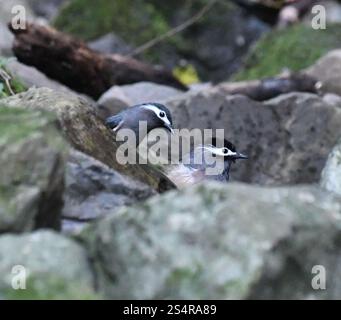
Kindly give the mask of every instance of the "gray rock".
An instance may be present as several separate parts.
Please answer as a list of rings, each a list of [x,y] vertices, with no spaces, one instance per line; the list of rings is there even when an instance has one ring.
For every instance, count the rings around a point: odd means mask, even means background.
[[[247,298],[284,299],[305,299],[324,298],[337,299],[341,298],[340,259],[341,249],[339,243],[341,232],[341,198],[313,187],[268,188],[238,184],[225,184],[210,183],[189,188],[179,192],[174,191],[151,199],[141,206],[122,209],[87,229],[82,233],[81,238],[87,248],[97,274],[98,288],[107,298],[120,299],[243,299]],[[314,290],[311,285],[313,277],[312,268],[317,265],[322,265],[326,271],[326,290]]]
[[[336,94],[341,95],[341,50],[337,49],[338,50],[333,50],[321,58],[313,65],[306,70],[306,73],[312,76],[321,81],[322,85],[321,90],[323,92],[335,93]]]
[[[232,167],[231,179],[240,181],[272,185],[286,184],[309,183],[318,181],[328,155],[341,135],[341,105],[338,99],[325,99],[313,94],[301,93],[293,93],[280,96],[262,103],[253,101],[243,96],[235,95],[227,96],[213,90],[209,90],[196,93],[189,93],[163,102],[171,109],[175,128],[225,129],[225,137],[235,143],[240,151],[249,155],[249,160],[238,163]]]
[[[40,16],[50,20],[55,17],[58,12],[58,10],[61,6],[62,4],[66,2],[66,0],[26,0],[33,12],[38,16]]]
[[[129,205],[145,199],[156,193],[151,188],[141,182],[135,181],[109,168],[102,163],[78,151],[72,151],[67,164],[66,179],[66,188],[64,197],[65,203],[63,211],[63,217],[80,221],[88,221],[102,217],[122,206]],[[77,231],[79,226],[76,226]]]
[[[38,70],[36,68],[28,66],[17,61],[18,60],[10,59],[6,62],[6,68],[12,75],[17,77],[27,88],[34,87],[46,87],[55,90],[67,92],[72,94],[72,90],[56,81],[50,79]]]
[[[123,41],[120,37],[113,33],[110,33],[88,43],[89,47],[93,49],[94,50],[104,53],[114,53],[121,54],[125,55],[131,52],[133,48]]]
[[[161,85],[149,82],[140,82],[135,84],[119,86],[114,86],[102,95],[98,101],[99,106],[99,111],[101,118],[105,118],[121,111],[126,107],[142,103],[149,102],[156,102],[177,96],[183,93],[182,91],[163,85]]]
[[[0,100],[0,166],[1,170],[0,181],[0,232],[18,232],[27,231],[39,228],[60,228],[60,215],[63,203],[62,198],[64,187],[64,163],[67,149],[66,144],[55,126],[55,117],[39,111],[29,111],[20,109],[14,110],[3,107]]]
[[[330,154],[327,161],[326,165],[322,172],[321,182],[321,186],[328,190],[336,193],[340,195],[341,195],[341,141],[339,141],[339,142],[334,148]]]
[[[98,298],[93,289],[94,283],[94,279],[84,249],[72,240],[50,231],[39,231],[31,234],[15,235],[4,235],[0,237],[0,299],[89,299]],[[23,269],[26,276],[25,289],[13,289],[12,284],[19,284],[18,278]]]
[[[36,110],[46,110],[54,112],[64,133],[66,140],[76,149],[97,159],[112,168],[123,174],[149,185],[153,190],[166,190],[174,187],[164,178],[151,166],[135,164],[121,164],[117,159],[117,151],[119,144],[114,138],[113,133],[105,126],[103,122],[97,115],[95,106],[88,100],[82,97],[70,93],[43,88],[36,89],[32,88],[25,92],[2,100],[2,104],[11,108],[17,108],[21,107]]]

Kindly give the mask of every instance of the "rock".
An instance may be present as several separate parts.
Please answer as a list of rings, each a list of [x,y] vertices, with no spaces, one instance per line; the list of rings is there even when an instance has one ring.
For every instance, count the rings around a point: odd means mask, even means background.
[[[84,249],[72,240],[51,231],[39,231],[31,234],[15,235],[4,235],[0,237],[0,271],[1,275],[0,284],[0,299],[92,299],[100,297],[94,293],[94,279]],[[21,274],[26,274],[25,290],[13,289],[12,284],[20,284],[18,279]]]
[[[341,286],[339,257],[341,253],[339,242],[341,234],[341,198],[313,187],[268,188],[238,184],[225,184],[210,183],[189,188],[179,192],[173,191],[151,199],[141,206],[122,209],[87,229],[80,236],[89,253],[97,276],[98,289],[106,298],[113,299],[243,299],[247,298],[268,299],[338,299],[341,295]],[[312,268],[317,265],[321,265],[325,268],[327,276],[327,290],[314,290],[311,285],[313,277]]]
[[[140,82],[135,84],[119,86],[114,86],[102,95],[98,101],[99,106],[99,111],[101,118],[105,119],[107,117],[118,113],[126,107],[146,102],[156,102],[176,96],[182,94],[183,92],[174,88],[149,82]]]
[[[112,32],[111,32],[99,38],[88,43],[89,47],[94,50],[96,50],[103,53],[115,53],[125,55],[131,52],[133,48],[126,43],[118,36]]]
[[[86,227],[92,222],[88,221],[80,221],[76,219],[72,219],[66,218],[68,219],[62,219],[62,232],[67,235],[72,236],[74,236],[78,234]]]
[[[6,63],[6,69],[10,71],[12,75],[16,76],[27,88],[34,87],[46,87],[55,90],[64,91],[70,93],[72,92],[72,90],[56,81],[49,78],[42,73],[40,71],[33,67],[28,66],[19,62],[15,60],[9,59]]]
[[[336,98],[331,104],[330,99],[325,99],[313,94],[303,93],[293,93],[282,95],[262,103],[253,101],[243,96],[235,95],[227,96],[211,90],[188,94],[164,101],[172,113],[175,128],[225,129],[225,137],[235,143],[240,151],[247,153],[250,159],[232,166],[231,179],[246,182],[277,185],[282,184],[310,183],[319,181],[321,172],[329,153],[341,135],[341,105]]]
[[[1,170],[0,181],[0,233],[7,232],[19,232],[28,231],[40,228],[60,229],[60,215],[63,203],[62,198],[64,187],[64,162],[67,149],[66,144],[57,129],[54,116],[38,111],[30,111],[19,109],[10,109],[3,107],[0,99],[0,166]]]
[[[340,77],[341,69],[341,50],[332,50],[316,62],[316,63],[306,70],[307,73],[322,82],[321,92],[325,92],[333,93],[341,95],[341,75]]]
[[[122,206],[129,205],[145,199],[156,193],[150,187],[140,182],[128,178],[109,168],[102,163],[80,152],[74,150],[71,153],[67,166],[66,176],[65,205],[63,211],[63,217],[80,221],[88,221],[102,217]]]
[[[64,0],[26,0],[31,8],[37,16],[40,16],[50,20],[56,16],[61,5],[67,1]]]
[[[126,175],[143,182],[156,190],[166,190],[174,187],[167,181],[163,179],[155,169],[147,165],[137,164],[121,164],[117,161],[116,152],[119,145],[114,138],[113,134],[96,115],[95,106],[82,97],[73,94],[60,91],[55,91],[45,88],[31,88],[28,91],[2,100],[2,104],[11,108],[16,108],[21,107],[30,109],[47,110],[54,112],[56,114],[67,141],[76,149],[95,158],[124,175]]]
[[[341,141],[339,141],[330,154],[327,161],[326,165],[322,171],[321,184],[322,187],[328,190],[336,193],[341,195]]]
[[[12,14],[12,8],[17,5],[22,5],[25,9],[26,18],[30,20],[34,19],[34,15],[30,9],[30,8],[25,0],[1,0],[0,3],[0,56],[8,56],[12,55],[12,47],[13,37],[8,29],[7,25],[15,15]]]

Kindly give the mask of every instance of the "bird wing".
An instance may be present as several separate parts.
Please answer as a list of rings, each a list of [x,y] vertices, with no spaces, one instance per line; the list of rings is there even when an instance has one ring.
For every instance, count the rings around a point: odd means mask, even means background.
[[[114,131],[116,131],[121,127],[123,123],[123,119],[122,115],[118,114],[120,115],[115,115],[110,117],[106,119],[106,125],[110,126]]]

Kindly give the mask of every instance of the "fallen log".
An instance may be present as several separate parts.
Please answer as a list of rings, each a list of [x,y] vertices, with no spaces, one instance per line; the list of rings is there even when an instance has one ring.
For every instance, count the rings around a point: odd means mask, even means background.
[[[96,99],[102,94],[114,85],[119,85],[128,84],[141,81],[149,81],[174,87],[179,89],[186,90],[187,88],[174,77],[172,73],[160,67],[155,67],[132,58],[116,54],[109,55],[100,53],[89,48],[84,42],[77,40],[70,36],[62,33],[51,27],[31,23],[27,23],[25,29],[14,30],[9,23],[9,30],[14,34],[15,38],[13,45],[13,51],[19,61],[37,68],[51,78],[59,81],[74,90],[88,95]]]
[[[217,85],[213,90],[217,90],[226,94],[239,94],[247,96],[252,99],[258,101],[263,101],[278,96],[278,95],[296,91],[297,92],[303,92],[318,93],[320,82],[316,79],[304,73],[290,73],[288,74],[266,79],[236,82],[228,82]]]

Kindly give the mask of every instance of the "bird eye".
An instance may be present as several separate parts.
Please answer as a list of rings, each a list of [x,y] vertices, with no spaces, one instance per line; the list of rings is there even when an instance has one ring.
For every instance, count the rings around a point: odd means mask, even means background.
[[[165,112],[161,111],[159,114],[159,115],[161,118],[165,117]]]
[[[228,154],[228,149],[227,148],[223,148],[222,152],[224,153],[222,154]]]

